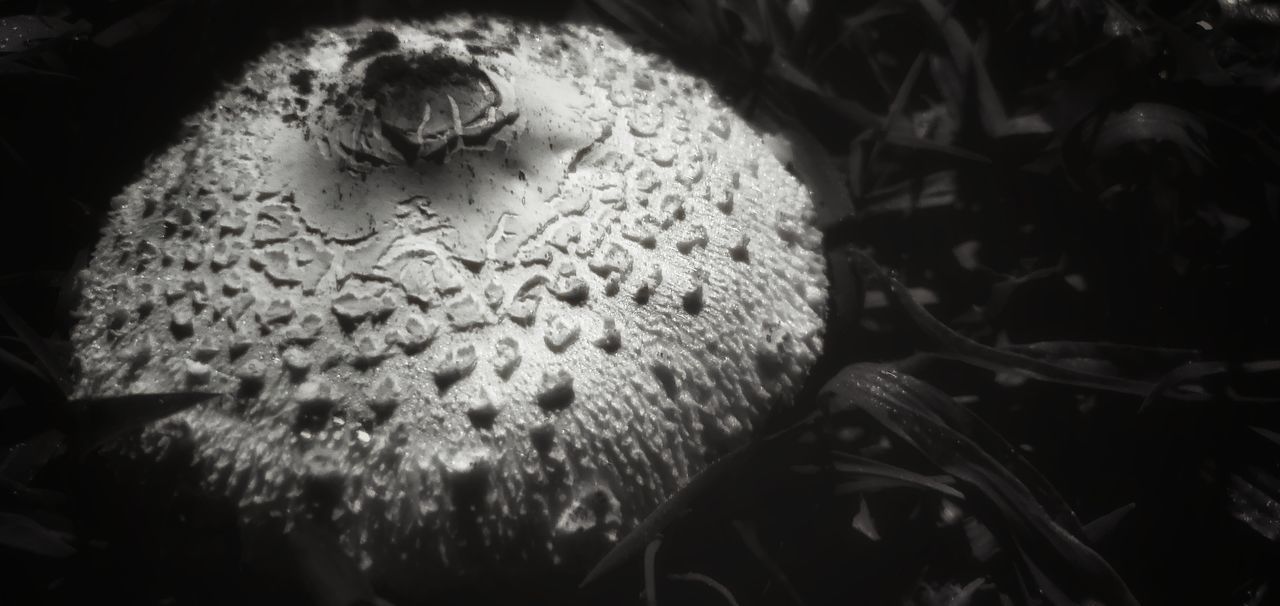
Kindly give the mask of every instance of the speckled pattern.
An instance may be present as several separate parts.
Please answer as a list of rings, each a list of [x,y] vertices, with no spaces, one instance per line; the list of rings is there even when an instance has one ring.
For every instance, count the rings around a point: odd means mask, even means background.
[[[368,23],[316,31],[270,50],[204,110],[189,118],[186,138],[156,157],[139,180],[117,197],[83,285],[74,337],[80,396],[201,389],[227,394],[112,447],[115,453],[142,461],[161,459],[181,445],[194,455],[205,489],[237,500],[247,525],[266,517],[324,516],[341,530],[340,541],[377,584],[400,587],[498,570],[542,570],[597,557],[721,453],[742,444],[770,409],[790,402],[820,348],[826,301],[824,268],[808,193],[705,83],[592,27],[533,25],[462,16],[431,23]]]

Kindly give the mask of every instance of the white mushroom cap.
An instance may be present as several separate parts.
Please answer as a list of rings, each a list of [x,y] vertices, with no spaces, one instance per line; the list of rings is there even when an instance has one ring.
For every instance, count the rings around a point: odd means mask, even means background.
[[[537,26],[490,18],[457,17],[434,23],[363,24],[314,32],[271,50],[189,123],[190,135],[151,164],[143,177],[119,196],[85,279],[75,336],[80,396],[199,389],[226,392],[221,401],[180,414],[119,449],[145,461],[166,456],[173,435],[182,434],[211,493],[238,498],[246,519],[316,515],[314,486],[333,496],[326,512],[375,581],[399,587],[500,568],[535,570],[590,561],[721,454],[743,443],[769,410],[790,401],[820,348],[826,297],[824,266],[808,193],[704,83],[589,26]]]

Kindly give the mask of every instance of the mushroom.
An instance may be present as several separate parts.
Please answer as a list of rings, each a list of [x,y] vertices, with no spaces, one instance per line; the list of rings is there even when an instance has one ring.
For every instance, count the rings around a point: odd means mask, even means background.
[[[226,394],[112,446],[114,454],[147,464],[186,451],[208,494],[237,500],[245,529],[264,528],[269,520],[325,519],[375,584],[396,595],[419,594],[429,585],[486,574],[532,574],[588,565],[718,456],[746,442],[770,410],[789,403],[820,350],[826,302],[824,263],[809,194],[703,80],[681,72],[664,59],[629,48],[596,26],[526,24],[495,17],[457,16],[434,22],[364,23],[312,32],[272,48],[188,124],[188,136],[161,155],[117,198],[83,283],[74,340],[80,397],[196,389]]]

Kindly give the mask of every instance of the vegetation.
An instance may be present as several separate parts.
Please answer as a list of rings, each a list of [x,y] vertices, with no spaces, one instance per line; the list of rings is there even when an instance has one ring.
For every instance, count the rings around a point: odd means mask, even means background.
[[[1120,2],[1116,0],[945,2],[941,0],[586,0],[496,7],[549,18],[597,18],[713,80],[742,113],[772,134],[778,151],[819,197],[833,284],[829,347],[803,399],[756,444],[721,461],[618,546],[573,597],[592,604],[1263,604],[1280,593],[1280,302],[1273,264],[1280,256],[1280,45],[1280,20],[1265,1]],[[63,1],[0,4],[0,181],[5,184],[0,280],[0,547],[6,561],[3,603],[75,604],[107,598],[140,604],[296,601],[339,605],[373,599],[332,546],[309,543],[295,570],[304,585],[330,588],[311,598],[275,585],[241,561],[235,539],[218,533],[225,511],[193,514],[182,529],[193,539],[176,544],[139,514],[187,506],[182,495],[161,495],[126,520],[82,497],[89,474],[80,454],[111,434],[200,401],[202,393],[88,402],[67,400],[66,339],[76,269],[92,246],[106,203],[176,131],[178,121],[265,44],[306,26],[364,15],[428,16],[460,2]]]

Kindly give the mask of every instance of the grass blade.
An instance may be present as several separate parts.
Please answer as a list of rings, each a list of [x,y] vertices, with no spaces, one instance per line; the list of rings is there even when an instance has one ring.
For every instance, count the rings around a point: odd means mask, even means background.
[[[963,500],[964,495],[949,485],[945,481],[913,472],[896,466],[870,459],[846,453],[837,452],[833,454],[838,461],[832,465],[836,471],[859,476],[871,476],[894,481],[897,485],[914,487],[927,489],[958,500]],[[838,485],[837,492],[841,491]]]
[[[0,316],[23,342],[44,369],[48,376],[52,378],[55,386],[65,394],[69,392],[71,381],[65,370],[64,366],[40,336],[2,299],[0,299]]]
[[[1079,539],[1083,532],[1068,509],[1051,496],[1044,498],[1045,489],[1030,488],[1043,482],[1029,465],[1022,465],[1032,473],[1025,482],[958,428],[965,426],[947,418],[969,414],[942,393],[920,381],[884,367],[860,364],[845,368],[823,388],[820,396],[831,406],[861,409],[944,471],[955,477],[975,513],[986,520],[993,530],[1025,552],[1025,562],[1047,592],[1070,587],[1103,599],[1107,604],[1137,604],[1136,599],[1108,563]],[[994,435],[987,435],[983,441],[999,440],[1007,458],[1012,448]],[[985,426],[974,417],[970,427]]]
[[[853,256],[856,265],[865,272],[879,277],[889,285],[890,292],[915,323],[932,341],[937,355],[951,358],[995,371],[1013,371],[1038,380],[1146,397],[1157,387],[1150,382],[1132,380],[1076,370],[1009,351],[994,348],[973,341],[957,333],[936,319],[915,300],[907,288],[889,275],[869,258],[856,251]]]
[[[1206,361],[1204,362],[1189,362],[1165,375],[1144,399],[1139,409],[1139,414],[1149,412],[1158,400],[1176,388],[1203,382],[1208,379],[1226,375],[1231,371],[1225,362],[1217,361]],[[1271,404],[1280,404],[1280,397],[1254,396],[1247,396],[1236,393],[1228,386],[1226,395],[1230,401],[1238,403]],[[1272,360],[1265,360],[1243,364],[1241,370],[1248,373],[1262,373],[1280,370],[1280,361]],[[1214,397],[1209,394],[1204,394],[1197,400],[1208,401]]]
[[[791,426],[731,453],[714,462],[692,479],[690,483],[658,507],[603,557],[582,580],[579,586],[584,587],[593,583],[639,553],[669,525],[681,517],[697,502],[720,491],[745,473],[755,473],[764,462],[769,461],[779,445],[787,443],[784,438],[808,426],[812,421],[812,415]]]
[[[679,573],[666,575],[668,579],[696,582],[703,584],[720,595],[728,606],[738,606],[738,602],[730,590],[718,581],[700,573],[690,572],[688,573]]]
[[[748,549],[772,576],[775,581],[783,588],[792,603],[798,606],[804,606],[806,603],[787,575],[760,542],[755,527],[741,520],[735,520],[733,524],[744,544]]]
[[[982,166],[988,166],[992,164],[992,160],[984,155],[961,148],[956,146],[911,136],[896,134],[885,135],[884,143],[914,152],[923,159],[930,156],[939,157],[954,161],[958,164],[976,164]]]
[[[656,556],[662,542],[661,537],[656,537],[646,545],[644,556],[644,567],[645,589],[646,602],[647,606],[658,606],[656,590]]]
[[[861,128],[882,128],[885,122],[883,117],[854,100],[831,93],[822,87],[803,71],[780,54],[774,53],[769,65],[770,74],[780,82],[791,86],[796,92],[801,93],[819,102],[838,115],[851,125]]]
[[[80,411],[76,434],[86,452],[117,435],[134,430],[223,394],[212,392],[171,392],[128,395],[76,400],[72,402]]]
[[[1197,350],[1140,346],[1106,342],[1042,341],[1008,346],[1004,349],[1026,355],[1050,360],[1065,359],[1097,359],[1109,361],[1122,366],[1136,364],[1178,365],[1196,360],[1201,355]]]
[[[1119,525],[1135,508],[1136,504],[1131,502],[1088,523],[1084,528],[1085,533],[1091,543],[1097,544],[1112,534]]]
[[[24,375],[42,383],[50,383],[51,381],[45,373],[35,366],[30,364],[16,356],[3,349],[0,349],[0,367],[4,367],[13,372]]]
[[[0,546],[47,558],[58,559],[69,557],[75,554],[76,550],[68,544],[63,535],[45,527],[27,517],[0,511]]]
[[[816,138],[797,124],[787,124],[782,134],[790,144],[791,160],[803,183],[808,186],[813,193],[817,214],[815,222],[820,229],[833,224],[842,217],[847,216],[853,212],[853,204],[844,179],[832,163],[830,157]]]

